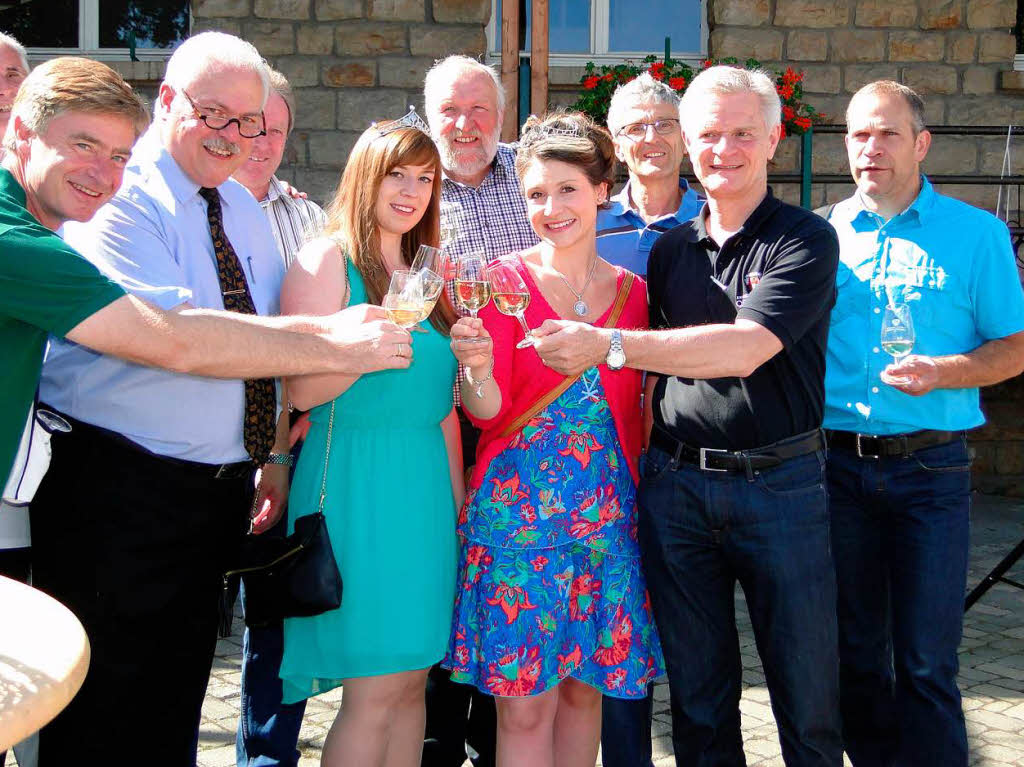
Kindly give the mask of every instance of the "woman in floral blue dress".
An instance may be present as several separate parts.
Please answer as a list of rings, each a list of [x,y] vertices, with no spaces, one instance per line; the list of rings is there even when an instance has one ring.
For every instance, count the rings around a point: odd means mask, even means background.
[[[599,743],[601,694],[624,698],[644,698],[648,683],[664,669],[639,558],[636,524],[636,466],[641,440],[639,371],[599,366],[567,379],[544,366],[533,348],[515,348],[524,335],[517,321],[487,306],[477,319],[463,318],[452,328],[453,351],[469,372],[462,389],[464,408],[482,430],[476,462],[459,520],[460,563],[455,615],[446,665],[455,679],[496,695],[498,714],[497,752],[499,765],[594,765]],[[556,114],[525,126],[517,162],[532,224],[542,243],[508,259],[531,293],[525,319],[532,328],[567,316],[610,327],[647,327],[646,293],[641,279],[598,258],[594,231],[598,206],[606,201],[614,164],[611,137],[581,114]]]

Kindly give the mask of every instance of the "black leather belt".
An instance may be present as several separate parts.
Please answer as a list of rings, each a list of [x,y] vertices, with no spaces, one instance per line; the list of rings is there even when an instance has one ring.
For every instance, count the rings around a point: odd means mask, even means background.
[[[686,463],[694,465],[704,471],[723,472],[742,472],[773,468],[788,459],[808,454],[825,447],[821,430],[817,429],[764,447],[738,451],[694,447],[676,439],[655,425],[651,434],[651,444],[670,455],[675,463]]]
[[[826,430],[826,437],[829,448],[836,448],[853,452],[859,457],[875,459],[887,457],[897,457],[904,458],[919,450],[948,443],[958,438],[959,432],[932,430],[924,430],[897,435],[877,436],[844,431]]]
[[[116,432],[77,420],[48,405],[40,405],[60,415],[71,424],[72,430],[91,431],[135,452],[142,453],[157,460],[179,468],[215,479],[238,479],[250,477],[256,468],[251,461],[220,464],[211,464],[198,462],[157,454]]]

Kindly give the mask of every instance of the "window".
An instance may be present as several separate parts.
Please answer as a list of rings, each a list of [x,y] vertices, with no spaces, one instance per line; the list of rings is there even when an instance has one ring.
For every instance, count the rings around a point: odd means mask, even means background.
[[[128,59],[133,42],[139,59],[167,58],[175,47],[188,36],[191,20],[189,0],[21,0],[17,2],[0,0],[0,29],[14,36],[28,48],[34,58],[78,52],[100,59]]]
[[[588,61],[599,63],[616,63],[626,58],[641,58],[649,53],[664,54],[666,36],[671,38],[671,52],[674,58],[697,60],[705,56],[707,49],[706,0],[643,0],[641,13],[635,0],[549,0],[549,57],[551,65],[579,66]],[[528,57],[531,45],[531,0],[492,0],[492,16],[487,28],[489,48],[492,58],[501,55],[501,2],[520,2],[520,52]]]

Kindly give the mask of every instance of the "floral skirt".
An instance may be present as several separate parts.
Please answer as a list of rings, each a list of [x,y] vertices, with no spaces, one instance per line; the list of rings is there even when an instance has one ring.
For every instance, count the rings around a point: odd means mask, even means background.
[[[529,696],[545,692],[569,676],[616,698],[644,698],[648,683],[663,672],[664,665],[636,543],[635,491],[595,369],[523,428],[530,440],[516,439],[489,466],[480,487],[467,498],[459,531],[460,556],[454,619],[448,652],[442,665],[452,670],[452,678],[498,696]],[[553,456],[564,456],[554,480],[536,469]],[[583,432],[597,449],[581,454],[571,448]],[[502,528],[485,522],[499,513],[509,523]],[[500,546],[495,543],[499,528],[508,531]],[[553,512],[552,495],[557,493],[559,513]],[[553,422],[558,428],[536,428]],[[477,540],[486,532],[490,541]]]

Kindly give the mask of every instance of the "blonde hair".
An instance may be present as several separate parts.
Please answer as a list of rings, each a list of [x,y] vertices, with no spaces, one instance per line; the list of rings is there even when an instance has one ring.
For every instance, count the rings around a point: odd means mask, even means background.
[[[736,93],[753,93],[759,98],[766,128],[770,131],[781,123],[781,102],[773,78],[763,70],[749,70],[726,65],[716,65],[705,70],[695,77],[681,98],[679,105],[680,120],[685,132],[686,120],[688,115],[698,116],[702,114],[701,103],[706,96]]]
[[[438,246],[440,225],[441,167],[439,154],[433,141],[427,134],[416,128],[402,127],[382,135],[376,127],[371,127],[362,134],[350,153],[337,190],[326,211],[328,220],[322,235],[338,240],[347,257],[354,263],[363,279],[370,302],[380,304],[389,287],[389,278],[382,256],[376,205],[383,179],[396,167],[402,165],[429,165],[434,167],[434,178],[430,202],[420,221],[401,237],[401,256],[403,264],[410,265],[420,245]],[[431,323],[441,332],[447,334],[456,317],[444,291],[430,317]]]
[[[127,118],[134,126],[136,138],[144,131],[149,122],[148,110],[142,99],[121,76],[105,64],[81,57],[61,57],[41,63],[22,83],[12,107],[10,126],[14,125],[14,118],[18,117],[24,125],[38,135],[43,134],[52,120],[61,114],[72,111],[96,114],[109,114]],[[4,138],[4,148],[9,152],[15,149],[15,132],[10,128]]]

